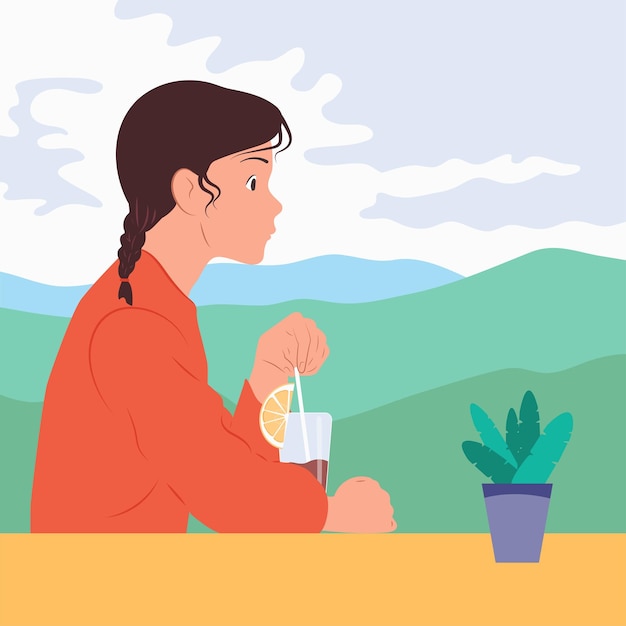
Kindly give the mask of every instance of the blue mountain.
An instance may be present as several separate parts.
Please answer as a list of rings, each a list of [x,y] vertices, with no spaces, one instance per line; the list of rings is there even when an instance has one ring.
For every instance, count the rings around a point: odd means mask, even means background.
[[[255,266],[236,264],[209,264],[192,290],[190,295],[197,305],[220,304],[246,304],[263,305],[302,299],[339,303],[355,303],[375,301],[422,291],[458,280],[463,276],[432,264],[414,260],[375,261],[331,254],[289,264],[270,266]]]
[[[208,264],[189,295],[198,306],[220,304],[265,305],[303,299],[339,303],[355,303],[376,301],[422,291],[450,283],[462,278],[459,274],[429,263],[413,260],[374,261],[338,255],[330,255],[283,265],[263,266],[228,263]],[[4,308],[42,314],[69,317],[90,285],[66,287],[45,285],[11,275],[0,273],[0,306]]]

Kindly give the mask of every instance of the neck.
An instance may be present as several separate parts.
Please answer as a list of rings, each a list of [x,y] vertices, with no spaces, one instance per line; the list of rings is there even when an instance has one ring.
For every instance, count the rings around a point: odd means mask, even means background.
[[[196,282],[210,259],[214,257],[197,221],[176,206],[172,211],[160,220],[151,230],[146,233],[146,238],[143,248],[158,260],[172,280],[183,293],[188,296],[193,286]]]

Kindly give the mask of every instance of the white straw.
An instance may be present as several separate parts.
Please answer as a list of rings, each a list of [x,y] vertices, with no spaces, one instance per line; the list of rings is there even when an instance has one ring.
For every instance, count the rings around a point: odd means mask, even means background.
[[[299,372],[297,367],[294,367],[294,373],[298,400],[298,404],[300,415],[301,425],[305,456],[305,462],[309,462],[311,460],[305,416],[300,377]]]

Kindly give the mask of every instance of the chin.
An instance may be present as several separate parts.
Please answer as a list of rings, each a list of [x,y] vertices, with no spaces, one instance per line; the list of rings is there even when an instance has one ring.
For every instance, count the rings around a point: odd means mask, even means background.
[[[265,252],[264,247],[262,250],[254,252],[255,251],[246,251],[246,253],[239,256],[238,260],[243,263],[254,265],[260,263],[264,258]]]

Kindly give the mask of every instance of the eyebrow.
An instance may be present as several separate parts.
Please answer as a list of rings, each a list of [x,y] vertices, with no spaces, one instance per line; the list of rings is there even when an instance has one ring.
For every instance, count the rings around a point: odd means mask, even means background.
[[[240,162],[243,162],[249,160],[258,160],[264,162],[266,164],[270,162],[266,159],[259,157],[248,157],[246,158],[241,160]]]

